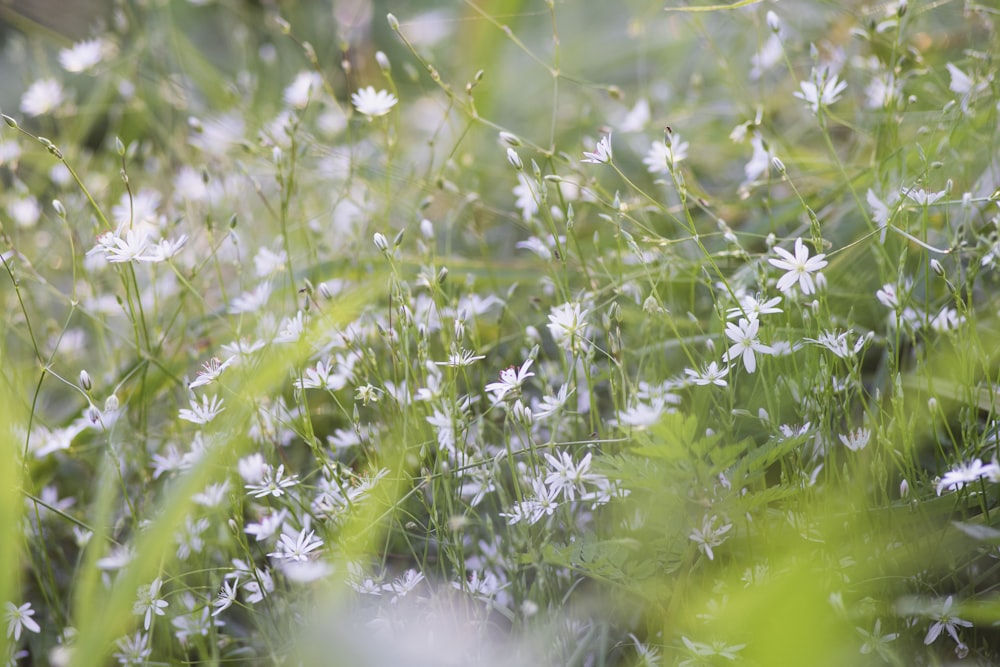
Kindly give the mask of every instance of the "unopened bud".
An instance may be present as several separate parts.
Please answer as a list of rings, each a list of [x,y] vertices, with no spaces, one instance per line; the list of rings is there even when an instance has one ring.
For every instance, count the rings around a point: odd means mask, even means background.
[[[388,75],[391,71],[391,64],[388,57],[385,53],[381,51],[377,51],[375,55],[375,59],[383,73]]]
[[[517,152],[512,148],[507,148],[507,160],[516,170],[521,171],[523,170],[523,164]]]
[[[387,16],[387,21],[391,29],[398,32],[400,27],[398,19],[390,12]]]
[[[500,141],[510,147],[519,147],[521,143],[520,139],[515,135],[511,133],[502,130],[499,134]]]
[[[945,276],[945,270],[942,264],[936,259],[930,259],[930,267],[938,276],[943,277]]]
[[[90,392],[92,388],[92,381],[88,373],[85,369],[80,371],[79,378],[79,384],[82,389],[86,392]]]
[[[769,28],[772,32],[777,33],[780,31],[780,19],[774,11],[768,11],[766,15],[766,21]]]
[[[389,247],[388,241],[384,234],[380,232],[376,232],[374,235],[373,240],[376,247],[382,252],[386,252]]]

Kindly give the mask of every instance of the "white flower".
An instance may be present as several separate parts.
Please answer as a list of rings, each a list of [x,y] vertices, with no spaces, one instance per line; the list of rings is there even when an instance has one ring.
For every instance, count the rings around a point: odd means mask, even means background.
[[[933,643],[943,631],[947,632],[957,644],[962,645],[957,633],[957,626],[966,627],[972,627],[972,623],[954,616],[949,615],[953,600],[953,596],[949,596],[945,601],[936,617],[936,622],[931,625],[924,640],[925,646]]]
[[[286,105],[300,109],[304,109],[322,88],[322,78],[316,71],[301,71],[297,75],[293,82],[284,90],[283,99]]]
[[[153,615],[164,616],[165,613],[164,609],[168,606],[168,602],[160,597],[159,592],[163,579],[157,578],[148,586],[141,586],[138,590],[137,598],[133,608],[133,614],[144,616],[144,629],[148,631],[151,624]]]
[[[945,474],[937,484],[937,495],[941,495],[944,490],[955,491],[962,489],[967,484],[972,483],[987,477],[992,482],[1000,482],[1000,466],[996,461],[984,465],[981,460],[977,458],[970,462],[962,464]]]
[[[289,560],[301,562],[309,559],[309,554],[323,545],[323,540],[315,537],[315,531],[304,529],[293,535],[283,532],[279,540],[278,551],[267,554],[271,557],[283,560]]]
[[[546,395],[537,404],[533,405],[532,409],[535,419],[541,419],[546,418],[558,413],[562,409],[566,402],[569,394],[569,388],[568,384],[563,384],[555,395]]]
[[[54,79],[48,78],[35,81],[22,96],[20,103],[20,108],[23,113],[33,117],[49,113],[57,108],[64,100],[63,91],[60,83]]]
[[[214,357],[203,364],[203,370],[199,371],[195,380],[189,383],[189,388],[193,388],[209,384],[217,380],[226,368],[236,361],[236,357],[228,357],[224,362]]]
[[[581,162],[597,164],[603,164],[610,163],[612,159],[612,150],[610,142],[611,135],[609,134],[600,140],[597,144],[594,152],[584,152],[584,158]]]
[[[820,107],[828,107],[837,101],[840,95],[847,86],[847,82],[839,81],[837,75],[830,72],[826,67],[813,70],[811,80],[800,83],[801,92],[795,92],[794,96],[806,102],[813,112],[817,113]]]
[[[803,294],[809,295],[815,293],[815,285],[811,273],[818,271],[826,266],[825,254],[820,253],[810,258],[808,248],[803,244],[802,239],[798,238],[795,244],[795,256],[782,248],[775,246],[774,251],[783,259],[768,259],[769,263],[788,272],[778,280],[777,287],[781,292],[786,292],[794,285],[798,283]]]
[[[702,371],[698,371],[693,369],[685,369],[685,373],[690,377],[692,382],[696,385],[705,386],[712,384],[719,386],[726,386],[727,384],[725,377],[728,372],[728,367],[719,367],[717,362],[713,361]]]
[[[372,85],[359,90],[352,95],[351,100],[357,110],[371,119],[385,115],[395,106],[398,100],[394,95],[384,90],[376,91]]]
[[[701,528],[692,530],[688,537],[697,544],[699,550],[703,552],[710,560],[714,560],[714,555],[713,548],[719,546],[727,539],[726,534],[732,529],[732,524],[725,524],[717,528],[715,526],[718,517],[706,515],[703,519]]]
[[[753,149],[753,154],[751,158],[744,167],[745,175],[745,183],[750,184],[762,176],[769,173],[775,155],[768,145],[766,147],[763,137],[756,130],[751,138],[751,145]]]
[[[922,188],[911,188],[904,192],[905,196],[918,204],[922,206],[928,206],[933,204],[945,196],[946,191],[930,192],[926,191]]]
[[[30,602],[24,604],[20,606],[16,606],[10,602],[6,602],[6,617],[8,623],[7,634],[8,639],[12,637],[15,641],[19,640],[23,628],[35,633],[40,633],[40,626],[32,617],[35,613]]]
[[[550,469],[544,481],[554,493],[561,493],[564,499],[571,501],[575,500],[577,491],[585,492],[584,483],[597,483],[602,477],[590,472],[592,454],[588,452],[577,464],[569,452],[561,451],[558,458],[547,453],[544,455]]]
[[[447,361],[443,362],[433,362],[437,365],[453,367],[463,367],[468,366],[479,360],[484,359],[486,355],[475,355],[474,352],[463,348],[458,349],[453,349]]]
[[[79,73],[88,71],[101,62],[103,58],[114,53],[115,49],[112,45],[101,39],[94,39],[77,42],[69,49],[62,49],[59,53],[59,61],[64,70],[73,73]]]
[[[858,429],[845,435],[839,435],[838,437],[845,446],[852,451],[859,451],[865,448],[869,441],[871,433],[869,429],[859,428]]]
[[[782,313],[782,309],[777,307],[783,297],[775,297],[767,299],[759,293],[752,295],[745,293],[738,295],[739,307],[734,307],[727,310],[727,318],[734,319],[741,317],[746,317],[755,319],[762,315]]]
[[[285,494],[285,489],[296,485],[299,483],[296,475],[286,478],[284,476],[284,466],[282,463],[275,471],[269,464],[265,469],[261,478],[257,481],[245,484],[245,487],[254,498],[261,498],[267,496],[280,497]]]
[[[233,579],[228,581],[224,581],[221,589],[211,604],[215,608],[212,612],[212,617],[217,616],[232,605],[236,598],[239,582],[238,576]]]
[[[528,178],[524,173],[518,171],[517,175],[518,185],[515,186],[512,191],[515,196],[515,205],[522,213],[523,220],[529,220],[539,211],[538,204],[539,198],[538,193],[538,186],[533,180]]]
[[[583,309],[580,303],[574,302],[563,304],[552,309],[548,317],[549,321],[547,325],[556,344],[565,349],[575,353],[581,351],[586,345],[586,332],[587,328],[586,317],[589,313],[588,309]]]
[[[773,348],[763,344],[758,340],[759,320],[742,318],[737,325],[731,322],[727,323],[725,333],[734,343],[725,354],[725,359],[728,363],[741,356],[747,372],[752,373],[756,371],[756,360],[755,353],[768,354],[774,354]]]
[[[623,424],[639,428],[644,428],[652,425],[658,422],[665,409],[665,403],[662,399],[655,399],[649,404],[638,401],[634,402],[625,410],[619,411],[618,418]]]
[[[494,393],[493,397],[494,403],[498,403],[506,397],[508,393],[517,393],[524,382],[529,377],[534,376],[533,372],[528,371],[533,362],[533,359],[527,359],[520,367],[512,366],[500,372],[498,381],[485,385],[485,391]]]
[[[382,586],[383,590],[394,593],[390,603],[394,604],[414,590],[425,578],[423,574],[414,569],[409,569],[402,575],[396,578],[390,583]]]
[[[272,291],[271,283],[268,281],[264,281],[257,286],[253,291],[243,293],[239,296],[233,299],[229,306],[228,313],[233,314],[252,313],[261,309],[268,301]]]
[[[687,157],[688,142],[680,142],[679,135],[673,135],[670,140],[669,145],[663,141],[653,141],[647,154],[643,159],[643,163],[647,165],[648,173],[655,174],[669,173],[673,170],[675,165]]]
[[[207,395],[202,395],[201,405],[193,397],[189,402],[190,408],[181,409],[179,412],[179,418],[196,424],[206,424],[210,422],[225,409],[222,406],[224,399],[219,399],[217,395],[213,395],[210,399]]]

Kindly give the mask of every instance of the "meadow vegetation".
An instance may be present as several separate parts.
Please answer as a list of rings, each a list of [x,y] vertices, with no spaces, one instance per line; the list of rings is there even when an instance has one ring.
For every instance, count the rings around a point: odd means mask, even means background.
[[[1000,367],[1000,81],[996,80],[998,10],[972,1],[867,3],[791,0],[699,8],[671,0],[276,3],[121,1],[84,42],[8,32],[2,54],[0,189],[0,407],[0,599],[5,616],[0,651],[7,664],[570,665],[920,665],[1000,663],[1000,462],[998,458]]]

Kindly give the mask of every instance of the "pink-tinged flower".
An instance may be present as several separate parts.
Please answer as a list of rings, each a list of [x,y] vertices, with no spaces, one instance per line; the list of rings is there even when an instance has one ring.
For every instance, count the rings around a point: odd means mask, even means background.
[[[610,142],[610,133],[600,140],[597,144],[594,152],[584,152],[584,158],[581,162],[597,164],[606,164],[611,162],[612,158],[612,150]]]
[[[788,272],[779,279],[777,286],[780,291],[786,292],[794,285],[798,283],[804,295],[811,295],[817,290],[811,273],[818,272],[828,264],[825,258],[825,254],[820,253],[810,258],[808,249],[800,237],[795,242],[795,255],[779,247],[773,249],[782,259],[772,258],[768,260],[770,264]]]
[[[494,393],[494,403],[499,402],[505,398],[509,392],[517,392],[528,377],[534,376],[533,372],[528,371],[533,362],[533,359],[527,359],[520,367],[512,366],[501,371],[499,377],[499,381],[486,385],[485,390]]]

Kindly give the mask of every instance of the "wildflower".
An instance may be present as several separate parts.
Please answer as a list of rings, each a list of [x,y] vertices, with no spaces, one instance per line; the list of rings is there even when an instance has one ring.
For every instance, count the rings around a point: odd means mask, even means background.
[[[638,401],[634,402],[625,410],[619,411],[618,418],[623,424],[639,428],[644,428],[652,425],[658,422],[663,413],[665,408],[665,404],[662,398],[652,400],[649,404]]]
[[[838,436],[841,441],[846,447],[852,451],[860,451],[866,447],[870,439],[871,433],[869,429],[859,428],[852,432],[849,432],[846,436],[842,434]]]
[[[257,482],[245,484],[245,487],[254,498],[261,498],[267,496],[279,497],[284,495],[286,489],[298,484],[297,475],[293,475],[287,478],[284,477],[284,466],[282,463],[275,471],[271,466],[267,466],[261,479]]]
[[[378,402],[379,397],[383,390],[379,389],[369,383],[356,388],[355,400],[360,401],[365,405],[372,403]]]
[[[612,158],[612,150],[610,142],[610,133],[600,140],[597,144],[594,152],[584,152],[584,158],[581,162],[597,164],[606,164],[611,162]]]
[[[925,646],[933,643],[940,635],[944,630],[959,646],[963,645],[958,636],[957,627],[972,627],[972,623],[949,614],[953,600],[953,596],[948,596],[935,617],[937,619],[929,628],[924,640]]]
[[[221,589],[211,604],[215,608],[211,614],[214,618],[231,606],[235,601],[239,583],[239,576],[229,581],[224,581]]]
[[[306,369],[303,377],[297,380],[293,384],[295,387],[303,389],[316,388],[325,389],[328,391],[337,391],[345,386],[348,378],[341,372],[339,368],[334,368],[330,360],[322,360],[317,363],[315,367]]]
[[[764,140],[760,133],[755,131],[751,139],[751,145],[753,153],[751,158],[744,167],[745,177],[744,183],[748,184],[752,183],[762,176],[768,174],[773,160],[776,156]]]
[[[279,331],[273,340],[277,343],[292,343],[297,342],[305,331],[305,325],[303,317],[303,313],[300,309],[294,317],[287,317],[283,319],[279,326]]]
[[[675,165],[686,158],[689,143],[679,141],[679,135],[674,135],[669,142],[659,141],[652,141],[648,154],[642,159],[650,174],[660,174],[672,172]]]
[[[183,234],[175,239],[160,239],[149,253],[138,257],[138,261],[153,263],[164,262],[177,254],[183,247],[187,243],[187,234]]]
[[[65,71],[73,73],[80,73],[88,71],[97,65],[107,56],[113,54],[115,50],[113,46],[101,39],[94,39],[74,43],[71,48],[60,50],[58,58],[61,65]]]
[[[225,369],[235,361],[235,357],[229,357],[226,361],[222,362],[218,358],[214,357],[203,364],[203,370],[199,371],[195,380],[189,383],[188,388],[193,388],[209,384],[217,380]]]
[[[552,309],[548,317],[549,321],[547,326],[556,344],[569,351],[575,353],[582,351],[586,343],[586,335],[587,325],[586,320],[589,310],[582,308],[580,303],[573,302],[563,304]]]
[[[995,461],[985,465],[978,458],[968,463],[962,464],[945,474],[937,484],[937,495],[941,495],[944,490],[955,491],[962,489],[966,484],[975,482],[986,477],[992,482],[1000,482],[1000,465]]]
[[[534,376],[533,372],[527,370],[533,364],[533,359],[528,358],[520,367],[512,366],[501,371],[499,377],[499,381],[491,383],[486,385],[485,391],[489,392],[493,392],[494,403],[498,403],[506,397],[508,393],[519,391],[521,386],[528,377]]]
[[[39,625],[32,617],[35,613],[30,602],[17,606],[10,602],[6,602],[6,616],[8,624],[7,631],[7,637],[12,638],[16,641],[19,639],[23,628],[31,632],[35,633],[39,633],[41,629]]]
[[[279,539],[278,551],[267,554],[271,557],[283,560],[302,561],[308,560],[310,553],[323,545],[323,541],[315,536],[315,531],[304,528],[294,535],[283,532]]]
[[[762,294],[758,293],[755,295],[743,294],[739,295],[739,306],[727,309],[727,318],[733,319],[741,317],[746,317],[755,319],[762,315],[781,313],[783,309],[776,307],[781,301],[783,297],[774,297],[766,300]]]
[[[856,629],[865,639],[860,649],[861,653],[866,655],[875,652],[882,658],[888,661],[891,654],[887,649],[885,645],[899,637],[898,633],[881,634],[881,619],[876,619],[874,627],[870,633],[865,629],[858,627]]]
[[[56,109],[64,101],[62,86],[57,80],[50,78],[36,80],[21,97],[20,108],[22,112],[29,116],[34,117],[49,113]]]
[[[234,299],[229,305],[229,315],[238,315],[244,313],[254,313],[261,309],[271,296],[271,282],[265,281],[256,286],[252,292],[245,292]]]
[[[472,351],[461,348],[462,349],[452,351],[447,361],[443,362],[435,362],[436,365],[455,367],[463,367],[468,366],[477,361],[485,358],[485,355],[475,355]]]
[[[277,532],[287,518],[289,513],[287,507],[263,517],[259,522],[248,523],[244,530],[247,534],[254,535],[257,541],[261,541],[267,539]]]
[[[300,109],[306,108],[313,97],[322,87],[322,78],[316,71],[301,71],[296,76],[292,83],[284,91],[283,96],[283,100],[286,105]]]
[[[209,423],[225,409],[222,406],[224,399],[219,399],[217,395],[213,395],[210,399],[207,395],[202,395],[201,405],[193,397],[189,402],[190,408],[181,409],[179,412],[179,418],[193,423],[203,425]]]
[[[794,92],[794,96],[805,101],[814,113],[818,113],[820,107],[828,107],[837,101],[840,95],[847,86],[847,82],[839,81],[837,75],[830,72],[829,68],[823,67],[818,70],[814,69],[810,81],[805,81],[800,83],[801,92]]]
[[[905,196],[919,205],[924,206],[932,205],[945,196],[946,191],[928,192],[921,188],[909,188],[902,192]]]
[[[118,661],[120,665],[127,666],[136,666],[145,665],[153,650],[149,646],[149,635],[142,632],[138,632],[132,637],[123,637],[116,642],[119,652],[112,654]]]
[[[693,369],[685,369],[685,373],[690,377],[692,382],[696,385],[705,386],[712,384],[719,386],[727,386],[726,376],[728,372],[728,367],[719,367],[717,362],[711,361],[705,369],[701,371],[697,371]]]
[[[831,351],[838,357],[842,359],[849,359],[859,353],[869,339],[865,336],[859,337],[851,349],[848,345],[847,341],[848,335],[853,332],[849,330],[838,334],[832,331],[825,331],[821,333],[817,339],[805,338],[804,340],[814,343]]]
[[[544,456],[549,465],[550,470],[545,479],[545,483],[556,493],[561,493],[564,499],[571,501],[575,500],[577,491],[583,492],[585,483],[596,481],[600,477],[590,472],[592,454],[588,452],[577,464],[569,452],[561,451],[557,459],[547,452]]]
[[[731,362],[738,357],[742,356],[742,360],[747,372],[752,373],[756,370],[756,360],[755,353],[768,354],[773,354],[774,350],[770,347],[761,343],[758,339],[759,320],[741,318],[737,324],[727,322],[725,334],[733,341],[733,345],[729,348],[724,357],[727,362]]]
[[[538,203],[539,199],[538,186],[534,181],[527,177],[524,173],[518,172],[517,177],[518,185],[514,187],[512,191],[516,198],[515,205],[522,213],[523,220],[530,220],[539,210]]]
[[[569,393],[569,388],[567,384],[563,384],[555,395],[545,395],[538,403],[533,405],[533,413],[536,418],[541,419],[551,416],[559,412],[565,404]]]
[[[727,539],[725,536],[732,528],[732,524],[725,524],[717,528],[715,526],[718,517],[706,515],[703,519],[701,528],[692,530],[688,537],[697,544],[699,550],[703,552],[710,560],[714,560],[714,555],[713,548],[719,546]]]
[[[351,97],[351,101],[357,110],[371,119],[385,115],[395,106],[398,100],[393,94],[383,90],[376,91],[371,85],[354,92]]]
[[[690,640],[686,637],[682,636],[681,638],[686,647],[693,655],[695,659],[685,660],[679,663],[679,667],[692,667],[696,665],[704,664],[704,658],[716,656],[732,661],[736,661],[740,657],[736,654],[743,649],[747,645],[743,644],[730,646],[720,641],[713,641],[712,644],[707,644]]]
[[[144,617],[143,622],[144,628],[147,632],[150,627],[153,614],[160,616],[165,615],[164,609],[168,606],[168,602],[159,597],[159,593],[162,583],[162,579],[157,578],[148,586],[142,586],[138,589],[137,598],[133,608],[133,613]]]
[[[655,667],[659,665],[660,655],[660,651],[656,648],[648,644],[642,642],[633,634],[629,632],[629,636],[632,640],[635,646],[636,652],[639,659],[638,665],[644,667]]]
[[[817,272],[826,266],[825,254],[820,253],[810,258],[808,248],[803,244],[802,239],[798,238],[795,243],[795,255],[777,246],[773,249],[782,259],[769,258],[769,263],[778,268],[785,270],[786,274],[778,280],[777,288],[786,294],[792,286],[798,283],[803,294],[810,295],[814,293],[816,289],[811,273]]]
[[[409,569],[402,575],[396,578],[390,583],[382,586],[383,590],[394,593],[390,603],[395,604],[400,599],[412,592],[425,578],[423,574],[414,569]]]

